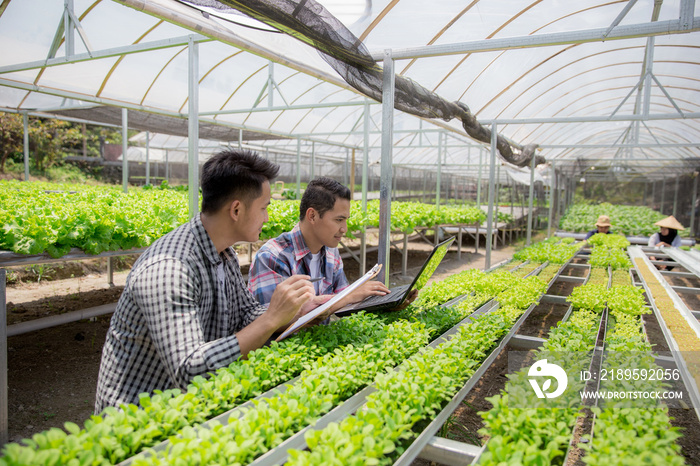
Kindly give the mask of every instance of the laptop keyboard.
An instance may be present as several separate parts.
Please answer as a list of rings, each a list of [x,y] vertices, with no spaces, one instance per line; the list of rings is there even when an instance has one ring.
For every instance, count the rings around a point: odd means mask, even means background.
[[[403,285],[390,289],[390,293],[382,296],[373,296],[369,297],[361,302],[356,306],[369,307],[378,305],[394,300],[397,294],[401,294],[405,292],[410,285]]]

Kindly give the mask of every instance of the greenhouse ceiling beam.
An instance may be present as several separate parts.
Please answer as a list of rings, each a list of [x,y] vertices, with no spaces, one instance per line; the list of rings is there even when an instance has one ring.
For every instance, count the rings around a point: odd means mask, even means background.
[[[535,118],[512,119],[480,120],[481,124],[489,124],[495,121],[498,125],[505,124],[536,124],[559,123],[592,123],[616,121],[637,121],[660,120],[693,119],[700,119],[700,112],[694,112],[681,115],[677,113],[661,114],[651,114],[647,116],[641,115],[624,115],[602,116],[580,117]]]
[[[50,114],[48,113],[43,113],[43,111],[37,112],[27,112],[14,109],[0,108],[0,112],[18,114],[26,114],[29,116],[40,118],[49,118],[57,120],[70,122],[75,123],[85,124],[104,127],[121,128],[121,126],[113,124],[93,121],[83,119]]]
[[[4,78],[0,78],[0,86],[8,87],[50,95],[78,100],[96,104],[104,105],[141,111],[179,118],[187,118],[186,114],[148,107],[144,106],[102,97],[96,97],[69,91],[10,80]]]
[[[391,49],[392,56],[395,60],[433,57],[451,55],[539,47],[626,39],[661,35],[682,34],[700,31],[700,17],[690,17],[685,16],[680,19],[620,26],[615,27],[606,37],[607,28],[600,28],[567,32],[482,40],[459,43],[396,49]],[[376,62],[382,59],[384,52],[371,52],[372,57]]]
[[[361,106],[365,106],[365,102],[333,102],[329,103],[310,104],[300,105],[291,105],[267,107],[257,107],[242,109],[219,111],[200,112],[199,114],[203,116],[249,113],[276,111],[298,110],[303,109],[330,108],[338,107]],[[374,102],[370,105],[379,105],[379,102]],[[329,133],[329,135],[334,135],[338,133]]]
[[[75,54],[70,57],[63,57],[40,60],[5,66],[0,67],[0,74],[21,71],[50,67],[118,56],[130,55],[131,54],[188,45],[189,38],[193,37],[196,43],[213,41],[213,39],[198,34],[183,36],[139,44],[101,50],[88,53]]]
[[[700,142],[691,142],[687,143],[651,143],[629,144],[622,143],[608,144],[541,144],[540,147],[544,149],[567,149],[572,148],[576,149],[583,148],[581,149],[616,148],[675,148],[696,147],[700,147]],[[619,160],[630,160],[628,159],[618,159]]]
[[[79,100],[87,102],[119,108],[124,108],[156,114],[182,119],[186,119],[187,115],[183,113],[168,111],[101,97],[95,97],[68,91],[14,81],[2,78],[0,78],[0,86],[4,86],[34,92]],[[202,118],[199,122],[225,127],[248,130],[253,132],[287,138],[296,138],[297,136],[292,134],[272,131],[268,129],[251,127],[244,127],[215,120]],[[305,138],[306,140],[332,146],[359,149],[359,146],[314,138]]]

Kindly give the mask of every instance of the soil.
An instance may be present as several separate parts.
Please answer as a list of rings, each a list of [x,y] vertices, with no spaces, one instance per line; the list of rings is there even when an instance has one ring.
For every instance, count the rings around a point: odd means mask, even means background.
[[[98,317],[14,336],[8,338],[8,397],[9,441],[16,442],[53,427],[61,427],[68,421],[81,425],[93,414],[96,384],[102,349],[111,315]],[[116,302],[121,294],[130,266],[137,257],[122,258],[113,276],[114,286],[107,284],[106,259],[95,259],[50,265],[8,268],[7,303],[8,325],[63,313]],[[466,268],[483,268],[485,261],[483,240],[478,253],[474,253],[474,244],[464,240],[461,261],[457,257],[456,246],[452,248],[434,274],[432,280],[439,280]],[[428,255],[433,245],[414,237],[409,244],[407,275],[415,274]],[[402,256],[393,249],[390,255],[391,286],[406,283],[410,278],[402,276]],[[515,250],[512,246],[500,247],[492,251],[491,266],[509,259]],[[351,258],[345,258],[344,265],[348,279],[352,281],[359,277],[359,264]],[[247,275],[248,263],[248,247],[238,248],[242,272]],[[374,264],[378,258],[375,250],[367,253],[367,265]]]

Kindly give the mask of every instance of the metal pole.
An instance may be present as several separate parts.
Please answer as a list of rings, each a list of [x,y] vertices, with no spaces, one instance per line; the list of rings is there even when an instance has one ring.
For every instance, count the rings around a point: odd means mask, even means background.
[[[24,164],[24,180],[29,182],[29,135],[28,114],[23,112],[23,142]]]
[[[347,187],[348,183],[349,167],[349,162],[350,152],[349,148],[346,148],[345,161],[343,173],[343,177],[344,183]],[[355,191],[352,188],[351,191]]]
[[[482,166],[483,160],[482,162],[483,154],[483,147],[479,146],[479,163],[478,167],[477,190],[477,208],[481,209],[481,182]]]
[[[198,161],[199,129],[198,118],[199,96],[198,90],[199,74],[199,44],[195,42],[193,36],[190,35],[188,49],[188,94],[188,163],[188,196],[189,218],[193,218],[199,212],[199,165]]]
[[[394,62],[391,56],[391,52],[388,48],[384,53],[383,68],[382,125],[381,152],[380,204],[378,261],[382,266],[381,274],[385,285],[389,285],[390,243],[391,221],[390,217],[391,205],[392,161],[393,137],[393,121],[395,82],[394,71]]]
[[[553,218],[553,208],[554,198],[555,180],[556,174],[554,165],[553,161],[550,168],[550,187],[549,185],[550,190],[549,211],[548,219],[547,236],[551,238],[551,229]]]
[[[663,178],[662,183],[661,203],[660,206],[660,213],[664,213],[665,196],[665,192],[666,178]]]
[[[490,269],[491,265],[492,235],[493,231],[495,188],[496,156],[497,132],[497,124],[494,122],[491,129],[491,157],[489,175],[489,188],[488,199],[489,199],[487,219],[486,244],[486,248],[485,265],[484,270]]]
[[[311,154],[310,174],[310,178],[312,181],[315,177],[315,142],[312,141]]]
[[[675,218],[679,217],[677,215],[677,203],[678,199],[679,183],[679,176],[677,176],[676,179],[675,185],[675,189],[673,205],[673,215]]]
[[[123,190],[125,193],[128,192],[128,161],[127,157],[128,147],[128,111],[126,108],[122,108],[122,176],[122,180]]]
[[[691,235],[693,238],[696,234],[695,221],[695,216],[697,197],[698,174],[694,172],[693,188],[690,223],[691,227]]]
[[[442,164],[443,142],[443,136],[442,132],[438,132],[438,146],[437,169],[437,176],[436,199],[436,207],[439,211],[440,206],[441,194],[441,178]],[[437,240],[437,228],[436,230],[436,242]]]
[[[167,148],[165,151],[165,178],[169,183],[170,181],[170,176],[169,157],[169,151]]]
[[[300,188],[301,180],[301,153],[300,144],[301,146],[300,138],[297,138],[297,155],[296,180],[297,186],[296,191],[297,199],[301,198]]]
[[[146,184],[150,184],[150,133],[148,130],[146,133],[146,177],[145,182]]]
[[[530,246],[531,242],[532,224],[532,218],[534,186],[535,160],[534,154],[531,161],[531,166],[529,191],[528,208],[527,231],[526,242],[526,246]]]
[[[369,156],[369,142],[370,120],[370,108],[368,99],[365,97],[364,116],[364,142],[363,153],[362,176],[362,210],[365,214],[367,211],[368,172]],[[361,244],[361,251],[360,274],[364,275],[366,271],[366,227],[363,223],[362,229]]]
[[[0,376],[3,380],[0,380],[0,445],[4,445],[9,441],[8,410],[8,373],[7,350],[7,320],[6,297],[6,270],[0,267]]]
[[[516,185],[514,180],[511,180],[511,190],[510,201],[511,205],[510,214],[514,222],[514,201],[515,191]],[[510,232],[509,234],[510,240],[512,243],[512,234],[515,223],[513,222],[510,226]]]

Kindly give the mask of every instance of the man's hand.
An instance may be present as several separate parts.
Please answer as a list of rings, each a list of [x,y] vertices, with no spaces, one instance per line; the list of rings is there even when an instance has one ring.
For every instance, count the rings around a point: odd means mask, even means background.
[[[309,280],[309,276],[305,275],[293,275],[279,284],[272,295],[269,307],[265,314],[269,314],[269,318],[272,319],[274,325],[278,328],[287,324],[298,314],[303,305],[304,305],[315,297],[314,287]]]
[[[360,286],[347,296],[344,304],[354,303],[359,302],[371,296],[383,296],[389,293],[390,291],[383,283],[373,280],[369,280]]]
[[[392,309],[392,311],[399,311],[404,309],[410,305],[416,298],[418,295],[418,290],[414,289],[400,305]]]
[[[297,319],[307,314],[326,302],[332,298],[333,298],[333,295],[322,295],[318,296],[315,296],[310,300],[302,306],[299,312],[296,317]],[[330,308],[310,321],[307,325],[317,325],[324,321],[327,318],[334,313],[334,309]]]

